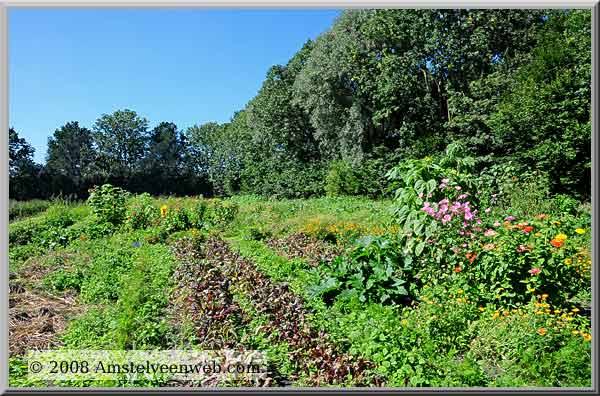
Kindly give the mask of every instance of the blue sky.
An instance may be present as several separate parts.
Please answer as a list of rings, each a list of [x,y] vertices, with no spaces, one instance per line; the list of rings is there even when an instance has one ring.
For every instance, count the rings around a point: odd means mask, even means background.
[[[331,26],[340,11],[330,10],[104,9],[10,9],[9,14],[9,103],[10,125],[36,149],[35,161],[44,162],[47,139],[58,127],[70,121],[79,121],[80,125],[90,128],[100,115],[129,107],[148,119],[151,127],[162,121],[173,121],[182,129],[195,124],[210,121],[226,122],[256,94],[270,65],[286,63],[308,38],[313,39]]]

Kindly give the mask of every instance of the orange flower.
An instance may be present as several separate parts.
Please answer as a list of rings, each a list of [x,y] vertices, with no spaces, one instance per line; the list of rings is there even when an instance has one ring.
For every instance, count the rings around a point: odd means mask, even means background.
[[[561,247],[564,243],[564,240],[554,239],[553,238],[550,242],[552,246],[557,248]]]
[[[455,266],[454,271],[456,273],[458,273],[462,271],[462,268],[459,266]]]
[[[473,252],[469,252],[466,254],[466,258],[470,261],[468,262],[472,264],[475,259],[476,259],[477,255],[477,254]]]
[[[527,226],[523,228],[523,232],[528,233],[532,231],[533,230],[533,226]]]
[[[542,327],[538,329],[537,332],[539,334],[543,336],[544,335],[548,332],[547,331],[544,327]]]

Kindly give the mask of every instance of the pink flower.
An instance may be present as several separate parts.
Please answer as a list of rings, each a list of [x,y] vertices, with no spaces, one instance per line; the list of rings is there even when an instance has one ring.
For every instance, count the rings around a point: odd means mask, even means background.
[[[444,215],[442,219],[442,223],[445,224],[449,222],[450,220],[451,222],[452,216],[448,214],[447,214],[445,215]]]
[[[450,208],[450,209],[452,213],[457,213],[461,207],[461,204],[458,202],[454,202]]]
[[[461,186],[457,186],[454,188],[458,191],[460,191],[462,189]]]
[[[465,210],[464,219],[468,221],[473,219],[473,215],[469,208],[468,208]]]
[[[487,214],[491,212],[491,208],[486,208],[485,211],[486,215]]]
[[[501,223],[497,221],[493,224],[495,228],[496,227],[500,227],[501,225]]]
[[[515,217],[513,216],[509,216],[505,217],[505,220],[507,221],[511,221],[515,220]]]
[[[533,268],[528,271],[532,276],[538,275],[541,271],[542,270],[536,267]]]
[[[497,235],[497,232],[491,229],[489,229],[484,232],[484,236],[489,237],[491,237]]]
[[[522,253],[530,251],[531,249],[527,246],[521,244],[521,245],[518,246],[516,250],[518,253]],[[537,273],[539,273],[539,268],[538,271]],[[531,271],[530,272],[531,274]],[[532,274],[533,276],[533,273]]]
[[[462,194],[458,196],[458,199],[463,199],[467,198],[467,194]]]
[[[432,216],[433,216],[435,212],[433,208],[431,207],[429,202],[425,202],[423,207],[421,210]]]
[[[423,198],[424,194],[422,192],[418,194],[419,199],[420,198]]]
[[[440,181],[445,184],[449,183],[450,180],[447,178],[445,178]]]

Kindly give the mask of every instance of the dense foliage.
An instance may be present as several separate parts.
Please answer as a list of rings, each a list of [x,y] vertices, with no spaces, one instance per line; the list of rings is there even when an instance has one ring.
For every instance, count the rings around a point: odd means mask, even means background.
[[[89,130],[72,121],[59,128],[49,140],[46,165],[32,162],[33,148],[10,129],[11,198],[22,199],[73,194],[84,199],[90,186],[110,183],[137,193],[227,195],[242,192],[282,198],[327,195],[389,196],[393,188],[383,176],[397,162],[443,153],[449,143],[459,143],[477,159],[473,172],[489,172],[492,167],[512,167],[513,174],[533,174],[548,194],[566,194],[587,200],[590,196],[591,136],[591,15],[589,10],[347,10],[330,29],[313,41],[309,41],[284,65],[271,66],[257,95],[226,124],[206,123],[180,131],[174,123],[162,122],[150,130],[148,120],[128,109],[102,115]]]
[[[591,219],[589,205],[580,205],[563,195],[550,200],[491,183],[484,177],[472,174],[473,159],[454,146],[442,154],[401,164],[387,174],[396,184],[393,200],[372,200],[362,197],[332,197],[270,200],[255,196],[237,196],[225,199],[203,198],[154,198],[147,194],[132,194],[108,184],[93,190],[87,203],[46,202],[45,209],[24,211],[10,225],[10,386],[47,386],[30,381],[20,350],[49,347],[76,349],[147,349],[230,348],[265,351],[270,367],[268,386],[505,386],[589,386],[591,382]],[[167,385],[159,380],[137,383],[124,379],[100,384],[106,386]],[[95,386],[99,383],[58,383],[54,385]],[[230,386],[241,384],[211,381],[211,385]]]

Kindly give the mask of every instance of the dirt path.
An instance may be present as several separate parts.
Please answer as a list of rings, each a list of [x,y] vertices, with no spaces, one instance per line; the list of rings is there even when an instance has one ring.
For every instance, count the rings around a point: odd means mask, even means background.
[[[336,246],[301,233],[297,233],[281,238],[273,238],[266,241],[266,245],[283,257],[290,259],[300,258],[306,260],[311,266],[316,267],[322,262],[330,262],[341,254],[341,250]]]

